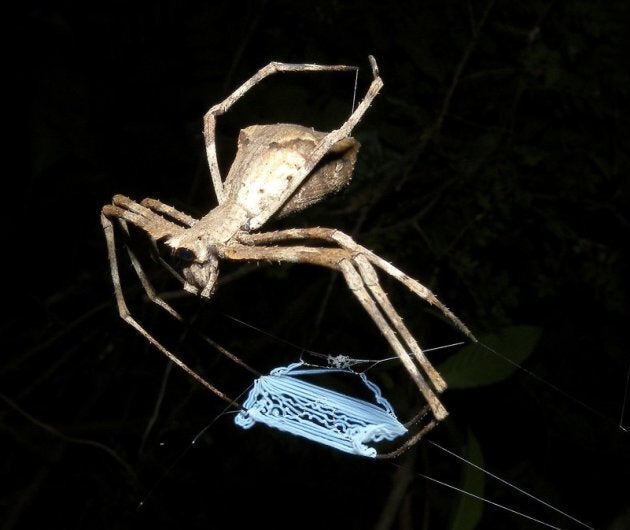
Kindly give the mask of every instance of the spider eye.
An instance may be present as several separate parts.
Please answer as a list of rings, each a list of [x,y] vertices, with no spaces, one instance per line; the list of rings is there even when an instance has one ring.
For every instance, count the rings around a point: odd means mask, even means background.
[[[180,247],[175,250],[175,256],[183,261],[190,262],[194,261],[196,257],[193,251],[189,249],[184,247]]]

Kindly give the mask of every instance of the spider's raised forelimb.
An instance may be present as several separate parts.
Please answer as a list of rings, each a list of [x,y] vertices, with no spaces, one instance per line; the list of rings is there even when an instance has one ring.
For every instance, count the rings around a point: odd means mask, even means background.
[[[204,116],[204,134],[207,156],[213,185],[218,203],[223,203],[225,196],[216,153],[216,118],[229,110],[231,106],[253,87],[267,77],[276,73],[287,72],[356,71],[358,67],[339,65],[296,64],[277,62],[271,62],[251,77],[222,102],[212,107]],[[280,205],[285,202],[333,145],[349,135],[351,131],[361,119],[363,115],[383,85],[374,57],[369,56],[373,76],[373,80],[365,97],[342,127],[330,133],[313,151],[303,168],[302,179],[296,179],[293,187],[287,188],[286,192],[280,201]],[[259,228],[274,212],[270,212],[264,219],[256,220],[250,225],[251,229]]]

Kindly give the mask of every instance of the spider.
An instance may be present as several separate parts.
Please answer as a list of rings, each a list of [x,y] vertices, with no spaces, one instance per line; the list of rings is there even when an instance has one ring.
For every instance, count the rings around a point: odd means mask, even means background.
[[[363,99],[345,122],[337,130],[322,132],[296,124],[252,125],[240,131],[237,151],[227,177],[223,180],[219,171],[216,151],[215,128],[217,117],[225,113],[248,91],[268,76],[282,72],[350,71],[357,68],[343,65],[295,64],[272,62],[258,71],[223,101],[210,109],[204,116],[204,136],[211,178],[218,205],[198,220],[156,199],[146,198],[139,203],[123,195],[115,195],[111,203],[102,207],[101,220],[106,240],[114,290],[120,316],[173,362],[218,396],[235,406],[239,406],[224,393],[201,377],[159,342],[134,319],[126,304],[120,280],[114,233],[114,221],[118,221],[126,234],[129,223],[146,234],[154,244],[161,243],[179,259],[181,271],[177,271],[163,262],[182,282],[185,290],[206,299],[211,297],[217,284],[220,260],[290,262],[316,265],[340,272],[351,290],[395,352],[420,391],[432,413],[434,419],[413,438],[413,443],[449,414],[437,396],[446,389],[446,383],[427,358],[379,283],[377,268],[393,277],[422,299],[439,309],[454,326],[471,339],[476,340],[469,330],[430,290],[342,232],[333,228],[296,228],[265,232],[260,231],[267,221],[297,212],[318,202],[347,185],[351,177],[360,144],[350,135],[383,86],[375,58],[369,56],[372,74],[372,81]],[[149,298],[176,318],[181,318],[175,310],[156,294],[133,251],[127,247],[131,263]],[[239,358],[224,351],[236,361],[242,363]]]

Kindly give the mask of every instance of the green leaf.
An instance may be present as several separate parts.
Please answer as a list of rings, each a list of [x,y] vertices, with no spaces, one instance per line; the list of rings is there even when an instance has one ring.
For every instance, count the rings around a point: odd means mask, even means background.
[[[471,344],[466,346],[439,366],[438,370],[447,382],[449,388],[471,388],[493,384],[505,380],[515,372],[522,363],[532,352],[540,339],[542,328],[535,326],[520,325],[504,328],[499,334],[490,334],[479,337],[479,343]],[[484,345],[495,351],[489,351]]]
[[[483,501],[469,495],[462,494],[457,503],[450,526],[450,530],[473,530],[482,518],[484,505]],[[481,497],[484,493],[485,483],[485,475],[478,469],[470,465],[465,464],[459,486],[464,491]],[[466,446],[462,456],[481,468],[483,468],[483,455],[479,443],[470,430],[468,432]]]

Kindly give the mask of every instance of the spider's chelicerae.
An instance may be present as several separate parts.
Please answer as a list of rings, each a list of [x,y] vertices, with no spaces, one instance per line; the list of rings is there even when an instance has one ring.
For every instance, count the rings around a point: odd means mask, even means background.
[[[240,131],[237,153],[225,180],[220,176],[215,145],[216,116],[222,115],[249,90],[269,75],[280,72],[347,71],[356,68],[340,65],[292,64],[273,62],[261,69],[223,101],[210,109],[204,117],[204,135],[211,177],[218,205],[202,218],[196,219],[158,200],[147,198],[138,203],[125,196],[117,195],[102,209],[101,220],[106,239],[113,283],[120,316],[172,361],[214,393],[232,404],[228,396],[206,381],[161,344],[134,319],[126,306],[119,275],[113,221],[118,221],[126,233],[130,223],[145,233],[154,241],[163,244],[184,263],[180,271],[173,271],[183,282],[184,289],[208,299],[217,284],[219,260],[292,262],[323,266],[341,272],[351,290],[394,350],[427,402],[434,418],[427,425],[404,443],[408,447],[448,414],[437,396],[446,389],[446,383],[427,358],[379,283],[377,269],[391,275],[418,296],[436,307],[463,333],[474,340],[470,331],[430,290],[335,228],[299,228],[265,232],[259,231],[268,220],[299,211],[316,203],[345,186],[350,180],[360,144],[350,134],[383,86],[375,60],[370,56],[373,79],[365,96],[345,123],[332,132],[320,132],[297,124],[253,125]],[[154,292],[133,251],[128,247],[129,258],[150,299],[177,318],[179,314]],[[312,241],[321,241],[323,246],[312,246]]]

